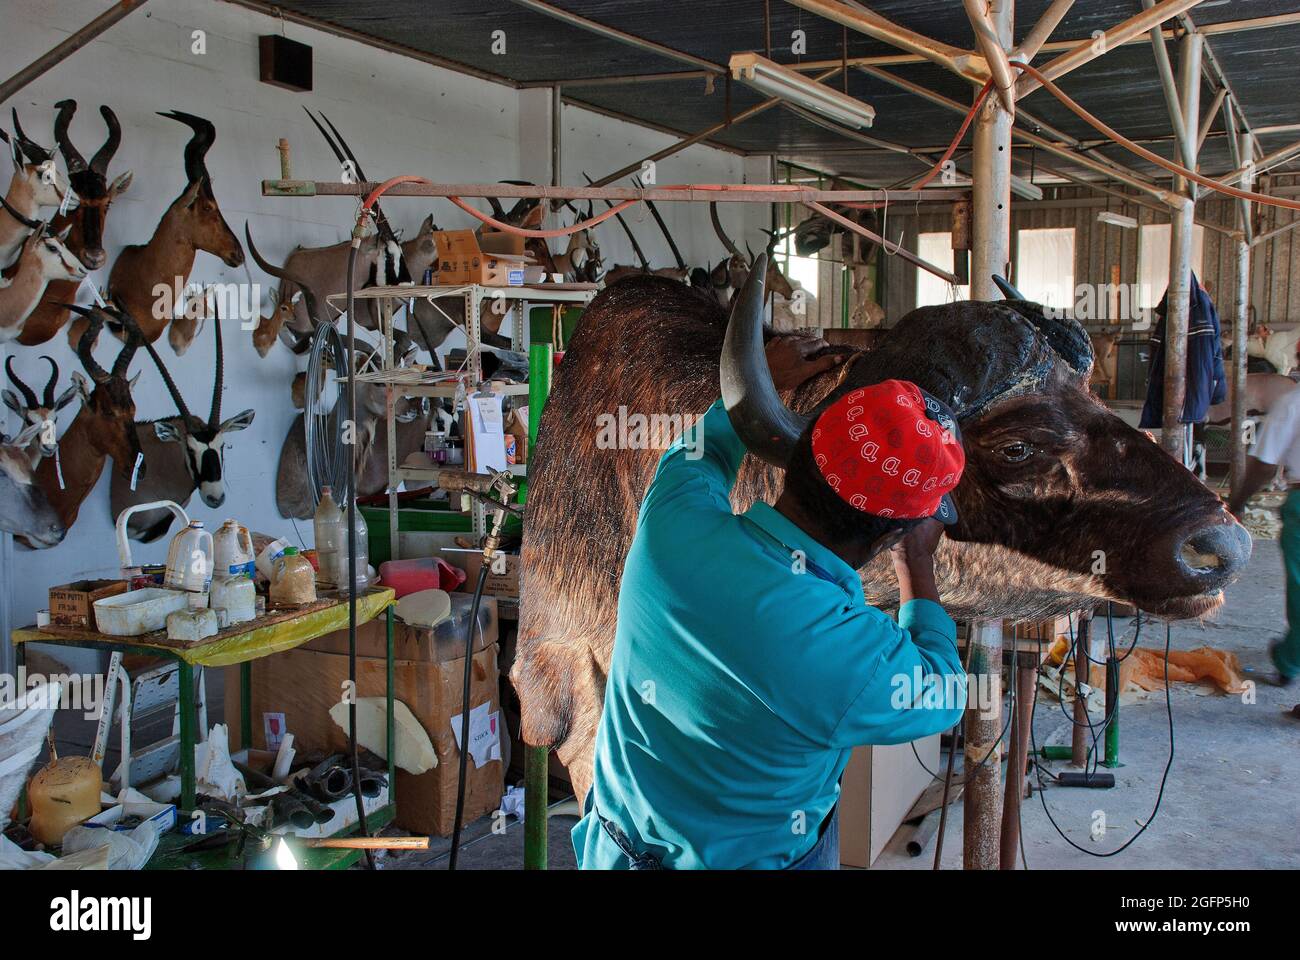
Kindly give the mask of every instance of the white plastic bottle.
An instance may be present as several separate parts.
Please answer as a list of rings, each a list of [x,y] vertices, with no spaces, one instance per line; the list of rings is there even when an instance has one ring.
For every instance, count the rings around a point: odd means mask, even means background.
[[[339,574],[339,559],[346,556],[346,529],[342,512],[334,500],[329,486],[324,486],[313,520],[314,534],[318,565],[317,579],[327,590],[346,583],[346,577]]]
[[[370,582],[368,571],[368,527],[362,513],[358,508],[353,516],[349,511],[341,511],[340,537],[337,555],[338,571],[336,582],[341,590],[347,590],[348,545],[347,538],[347,522],[350,517],[353,521],[355,529],[355,547],[356,553],[355,574],[358,593],[366,589]]]

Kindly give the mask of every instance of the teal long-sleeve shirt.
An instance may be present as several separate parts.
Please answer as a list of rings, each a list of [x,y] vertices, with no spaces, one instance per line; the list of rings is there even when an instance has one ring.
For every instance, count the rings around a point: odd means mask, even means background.
[[[650,852],[671,869],[783,868],[812,849],[821,822],[837,803],[840,778],[854,745],[904,743],[952,727],[965,705],[966,685],[955,643],[955,624],[937,603],[919,599],[903,605],[897,620],[866,604],[858,575],[849,565],[767,504],[759,503],[740,516],[733,514],[728,496],[745,452],[720,401],[663,456],[642,505],[619,593],[616,637],[597,740],[593,786],[572,839],[581,868],[627,869],[628,861],[601,826],[597,813],[619,826],[639,852]]]

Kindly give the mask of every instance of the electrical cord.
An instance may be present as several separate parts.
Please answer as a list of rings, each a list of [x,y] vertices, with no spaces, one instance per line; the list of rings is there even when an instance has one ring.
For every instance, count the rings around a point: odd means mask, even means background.
[[[1106,852],[1096,852],[1080,845],[1066,836],[1047,806],[1044,794],[1041,765],[1036,762],[1035,769],[1038,776],[1040,802],[1044,811],[1056,832],[1071,846],[1084,853],[1099,858],[1108,858],[1123,852],[1141,836],[1155,819],[1161,806],[1164,792],[1175,755],[1175,737],[1172,713],[1172,705],[1168,674],[1169,655],[1171,644],[1171,628],[1167,623],[1166,628],[1165,663],[1164,675],[1169,735],[1169,752],[1154,806],[1151,813],[1135,835],[1115,850]],[[1031,714],[1031,744],[1037,757],[1038,751],[1033,733],[1033,718]],[[1037,705],[1037,685],[1035,691],[1035,709]]]
[[[453,872],[457,868],[466,796],[466,782],[468,769],[470,708],[474,636],[474,629],[478,622],[479,609],[490,565],[485,558],[481,565],[472,600],[466,634],[466,645],[464,662],[460,748],[457,787],[457,795],[448,869]]]

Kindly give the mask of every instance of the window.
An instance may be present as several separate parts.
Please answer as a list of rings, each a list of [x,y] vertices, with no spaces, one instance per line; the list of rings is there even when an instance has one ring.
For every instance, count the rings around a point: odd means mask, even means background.
[[[955,286],[927,271],[917,267],[916,306],[934,305],[969,299],[970,289],[968,285]],[[954,252],[951,247],[951,232],[919,233],[917,244],[917,255],[923,260],[951,272],[954,267]]]
[[[1140,227],[1138,269],[1138,309],[1154,309],[1163,297],[1168,286],[1169,278],[1171,225],[1167,223],[1145,224]],[[1202,278],[1204,228],[1198,225],[1193,228],[1192,257],[1192,268],[1198,277]]]
[[[818,294],[819,259],[815,256],[801,256],[796,253],[794,233],[790,233],[781,240],[776,251],[776,258],[782,271],[797,289],[802,288],[811,298],[816,298]]]
[[[1063,311],[1072,310],[1075,300],[1075,231],[1073,227],[1053,228],[1021,229],[1018,233],[1016,268],[1014,284],[1027,299]]]

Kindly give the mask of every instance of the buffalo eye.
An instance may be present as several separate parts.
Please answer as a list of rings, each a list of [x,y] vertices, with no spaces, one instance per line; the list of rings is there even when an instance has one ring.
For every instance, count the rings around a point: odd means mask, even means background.
[[[1012,463],[1020,463],[1032,456],[1033,448],[1023,441],[1011,441],[999,447],[999,452],[1006,461]]]

